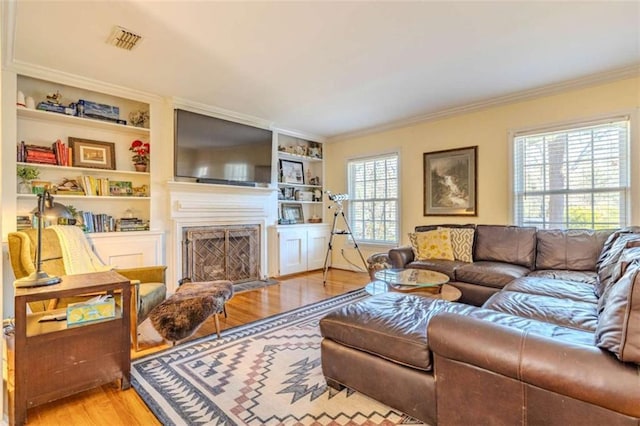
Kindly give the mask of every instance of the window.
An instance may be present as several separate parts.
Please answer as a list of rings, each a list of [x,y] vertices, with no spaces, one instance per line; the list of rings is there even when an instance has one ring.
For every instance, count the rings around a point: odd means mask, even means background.
[[[515,220],[518,225],[533,226],[540,228],[585,228],[598,229],[626,226],[629,197],[629,172],[628,155],[630,122],[628,118],[619,118],[555,131],[516,134],[513,140],[514,146],[514,204]]]
[[[349,218],[354,238],[359,242],[385,244],[397,244],[399,240],[398,184],[398,153],[348,161],[349,201]]]

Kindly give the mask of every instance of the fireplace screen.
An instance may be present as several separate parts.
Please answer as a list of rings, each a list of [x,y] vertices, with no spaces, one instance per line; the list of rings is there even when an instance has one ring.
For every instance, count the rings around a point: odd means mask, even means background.
[[[238,283],[260,279],[260,225],[238,225],[236,226],[219,226],[191,227],[183,228],[183,277],[189,277],[193,281],[229,280]]]

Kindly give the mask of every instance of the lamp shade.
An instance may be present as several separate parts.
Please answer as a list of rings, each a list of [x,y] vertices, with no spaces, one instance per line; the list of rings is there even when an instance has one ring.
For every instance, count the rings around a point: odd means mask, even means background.
[[[73,219],[73,215],[66,206],[60,203],[54,202],[47,203],[45,200],[44,208],[42,212],[43,227],[58,224],[68,224],[69,220]],[[38,206],[30,213],[37,214],[38,212]]]

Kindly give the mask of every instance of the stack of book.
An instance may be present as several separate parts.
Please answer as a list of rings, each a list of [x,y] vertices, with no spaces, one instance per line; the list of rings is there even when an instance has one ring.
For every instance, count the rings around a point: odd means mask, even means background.
[[[124,232],[133,231],[144,231],[149,230],[149,225],[148,221],[145,221],[141,219],[135,218],[121,218],[116,221],[116,231]]]
[[[29,163],[48,164],[57,165],[57,160],[55,154],[51,148],[44,147],[35,145],[25,145],[25,162]]]
[[[71,150],[63,143],[59,139],[49,147],[27,144],[23,141],[20,142],[17,147],[17,161],[19,162],[56,165],[65,166],[70,166],[72,157]]]
[[[17,215],[17,229],[18,231],[32,228],[32,224],[30,216],[19,215],[18,217]]]
[[[90,233],[103,232],[112,232],[116,231],[116,226],[114,218],[112,216],[105,214],[95,214],[91,212],[87,212],[81,211],[79,213],[82,218],[85,227],[85,231]]]
[[[71,162],[72,156],[71,149],[64,143],[59,139],[51,145],[57,161],[57,164],[63,166],[71,166]]]

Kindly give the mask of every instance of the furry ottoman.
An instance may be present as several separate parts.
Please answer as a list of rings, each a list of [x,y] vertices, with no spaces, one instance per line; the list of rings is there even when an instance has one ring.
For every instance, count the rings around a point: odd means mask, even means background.
[[[154,327],[163,338],[174,343],[191,336],[209,316],[214,315],[217,335],[220,336],[218,314],[224,311],[224,303],[233,296],[233,284],[229,281],[221,280],[208,282],[189,282],[180,286],[174,294],[152,310],[149,316]]]

